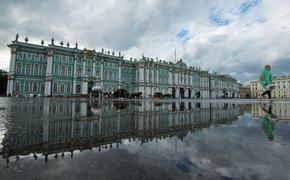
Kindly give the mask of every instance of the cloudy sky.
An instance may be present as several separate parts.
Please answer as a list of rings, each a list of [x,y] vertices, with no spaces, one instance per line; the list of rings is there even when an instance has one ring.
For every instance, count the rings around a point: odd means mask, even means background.
[[[290,0],[284,0],[178,0],[144,0],[140,1],[124,0],[106,0],[101,1],[91,0],[84,1],[70,0],[52,0],[48,1],[30,0],[0,0],[0,69],[8,70],[10,53],[7,45],[15,38],[15,34],[19,33],[21,41],[28,35],[30,42],[39,43],[43,38],[48,43],[53,36],[58,44],[62,40],[73,44],[77,41],[80,47],[99,50],[102,48],[110,50],[120,51],[128,58],[132,57],[139,58],[143,55],[169,61],[174,61],[174,52],[176,48],[177,58],[181,58],[188,64],[210,70],[231,74],[241,82],[245,83],[258,78],[263,65],[267,63],[272,65],[274,75],[288,74],[290,70]]]

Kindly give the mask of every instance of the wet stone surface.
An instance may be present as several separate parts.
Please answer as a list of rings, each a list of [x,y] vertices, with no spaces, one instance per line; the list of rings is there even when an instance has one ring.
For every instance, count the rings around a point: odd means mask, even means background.
[[[129,102],[113,100],[101,102],[97,101],[93,102],[86,99],[75,99],[17,98],[0,98],[0,179],[51,179],[55,180],[62,179],[184,179],[290,179],[289,169],[290,165],[290,104],[284,103],[263,104],[228,102],[199,102],[186,100],[170,101],[133,101]]]

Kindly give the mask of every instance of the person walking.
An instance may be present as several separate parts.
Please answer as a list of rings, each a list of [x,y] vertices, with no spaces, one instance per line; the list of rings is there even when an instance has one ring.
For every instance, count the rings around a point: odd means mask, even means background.
[[[271,92],[274,88],[274,85],[272,83],[272,75],[270,71],[271,70],[271,66],[269,65],[265,65],[260,77],[260,82],[262,86],[262,87],[264,90],[265,91],[261,94],[260,99],[265,98],[263,97],[267,94],[269,99],[271,99]]]

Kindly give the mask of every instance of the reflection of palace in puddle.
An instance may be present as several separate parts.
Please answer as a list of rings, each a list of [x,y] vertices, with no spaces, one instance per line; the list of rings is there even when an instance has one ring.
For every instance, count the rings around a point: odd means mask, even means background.
[[[286,104],[280,103],[282,104],[272,104],[271,107],[271,111],[274,116],[275,114],[276,119],[283,120],[290,120],[290,104]],[[266,114],[265,113],[260,104],[253,104],[252,107],[252,114],[253,116],[262,117]]]
[[[74,150],[92,149],[94,146],[100,149],[114,146],[118,147],[122,139],[134,140],[138,139],[143,143],[163,138],[175,136],[182,140],[188,132],[196,132],[214,125],[226,124],[231,123],[237,119],[240,112],[239,106],[232,104],[219,104],[201,103],[179,102],[161,103],[148,101],[132,102],[96,102],[92,103],[86,102],[62,101],[53,101],[46,98],[41,106],[37,104],[18,105],[11,107],[13,116],[2,143],[2,154],[4,158],[21,155],[26,155],[32,153],[43,153],[47,159],[47,155],[67,152],[71,152],[72,156]]]

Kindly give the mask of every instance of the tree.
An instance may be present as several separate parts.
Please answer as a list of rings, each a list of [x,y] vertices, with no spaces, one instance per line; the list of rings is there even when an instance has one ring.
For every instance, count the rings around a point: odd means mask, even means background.
[[[0,95],[4,95],[6,94],[7,84],[8,73],[6,71],[2,70],[0,70]]]

